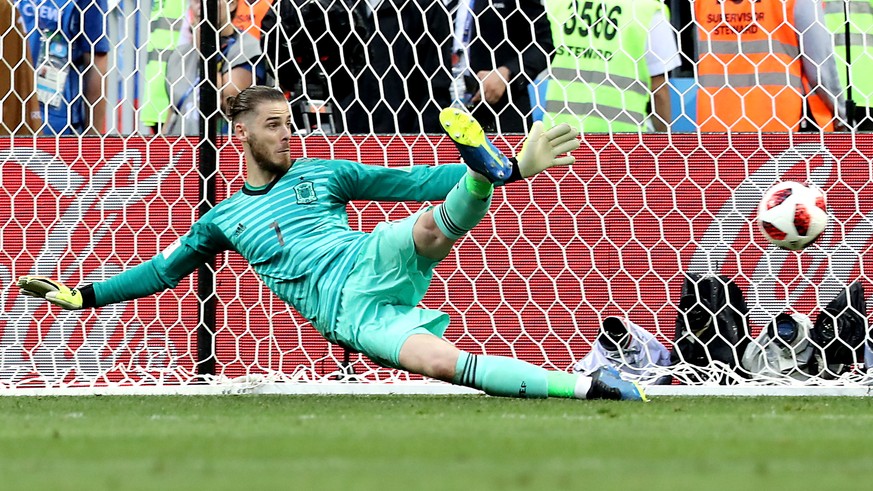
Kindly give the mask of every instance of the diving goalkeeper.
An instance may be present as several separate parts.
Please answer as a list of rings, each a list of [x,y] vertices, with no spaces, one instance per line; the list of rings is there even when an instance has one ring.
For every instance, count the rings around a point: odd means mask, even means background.
[[[540,123],[535,124],[517,159],[507,159],[486,138],[480,125],[467,113],[447,108],[439,118],[466,161],[465,165],[413,166],[403,169],[366,165],[345,160],[293,159],[290,154],[291,118],[287,101],[279,90],[255,85],[242,91],[228,106],[234,134],[243,146],[247,172],[244,187],[197,220],[188,232],[150,260],[106,280],[72,289],[46,277],[22,276],[17,283],[23,294],[40,297],[66,309],[94,308],[150,295],[172,287],[216,254],[229,249],[243,255],[270,290],[293,307],[329,341],[364,354],[378,364],[477,389],[491,395],[528,398],[563,397],[643,400],[644,396],[637,386],[608,371],[589,376],[548,370],[514,358],[466,353],[441,337],[450,321],[446,313],[417,307],[428,289],[435,265],[448,255],[454,243],[482,220],[489,207],[494,185],[533,176],[552,166],[573,164],[574,158],[566,154],[579,147],[578,135],[567,124],[544,131]],[[400,221],[380,223],[370,234],[349,229],[346,205],[350,200],[444,201]]]

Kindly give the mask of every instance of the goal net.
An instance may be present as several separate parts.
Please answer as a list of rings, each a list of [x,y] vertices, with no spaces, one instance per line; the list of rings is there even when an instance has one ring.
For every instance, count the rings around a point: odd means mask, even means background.
[[[448,313],[452,320],[445,337],[469,352],[511,356],[554,370],[583,370],[605,360],[647,384],[759,387],[867,387],[873,357],[866,315],[871,284],[869,252],[873,230],[870,161],[873,139],[868,133],[740,133],[685,131],[697,118],[689,99],[696,90],[693,70],[688,77],[667,77],[673,96],[669,133],[650,133],[644,120],[636,132],[584,133],[573,168],[553,169],[533,179],[497,189],[489,215],[439,264],[423,306]],[[187,230],[198,216],[206,179],[214,176],[218,201],[238,192],[244,181],[242,149],[233,139],[203,140],[195,136],[205,114],[175,112],[178,133],[150,134],[136,101],[154,81],[144,77],[149,59],[164,59],[133,34],[135,28],[147,30],[149,5],[121,2],[108,8],[109,70],[104,71],[108,136],[22,136],[22,126],[5,128],[15,136],[0,141],[0,393],[155,388],[251,387],[271,383],[345,383],[378,390],[422,379],[379,367],[363,356],[327,343],[304,319],[268,291],[240,256],[229,252],[216,257],[214,281],[206,287],[215,302],[214,336],[203,351],[198,274],[193,274],[174,289],[149,297],[92,311],[65,312],[19,293],[13,282],[21,275],[48,275],[71,285],[100,281],[151,258]],[[434,73],[417,69],[429,60],[393,58],[416,41],[437,47],[436,55],[450,53],[452,26],[425,32],[424,37],[385,36],[373,23],[363,31],[355,26],[373,17],[369,4],[350,2],[344,29],[313,25],[290,32],[266,20],[261,35],[278,34],[276,44],[267,44],[256,60],[271,59],[265,70],[266,83],[282,85],[296,109],[292,154],[392,166],[437,165],[460,161],[451,140],[426,128],[428,112],[451,103],[451,57]],[[831,222],[818,242],[799,253],[778,249],[765,242],[754,219],[763,191],[782,180],[810,182],[824,190]],[[381,221],[405,218],[428,203],[351,202],[348,207],[351,228],[370,231]],[[704,302],[699,279],[713,278],[742,292],[743,304]],[[614,316],[631,329],[631,343],[605,350],[603,323]],[[509,155],[519,152],[523,134],[500,130],[491,132],[495,144]],[[220,156],[215,176],[199,174],[199,153],[205,144],[216,147]],[[791,339],[779,332],[779,313],[805,315],[809,324],[795,323]],[[434,1],[417,21],[455,14],[458,7]],[[854,292],[853,283],[862,287],[861,300],[826,313],[834,298]],[[526,122],[542,117],[541,92],[530,90]],[[319,8],[328,23],[332,2],[289,2],[272,6]],[[279,54],[301,43],[326,51],[297,57]],[[367,53],[375,42],[396,49],[387,59],[375,59]],[[680,42],[695,23],[680,25],[675,11],[670,28]],[[400,32],[411,33],[413,16],[399,7]],[[391,106],[400,97],[424,97],[420,106]],[[362,72],[383,83],[365,94]],[[4,98],[26,108],[26,98],[12,90]],[[393,76],[405,90],[400,95],[385,90]],[[743,321],[731,332],[724,319],[732,313]],[[681,297],[690,276],[694,302]],[[695,53],[679,45],[685,67]],[[340,98],[339,87],[351,81],[349,98]],[[367,125],[360,133],[349,128],[357,122]],[[22,64],[3,58],[7,69]],[[182,30],[182,15],[170,27]],[[206,25],[195,15],[192,26]]]

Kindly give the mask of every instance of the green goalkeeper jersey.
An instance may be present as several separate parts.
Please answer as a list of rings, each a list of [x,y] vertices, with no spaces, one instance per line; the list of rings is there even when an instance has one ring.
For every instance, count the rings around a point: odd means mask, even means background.
[[[248,186],[223,201],[193,224],[189,232],[148,261],[102,282],[93,284],[96,307],[146,296],[177,285],[181,280],[215,255],[226,250],[233,250],[242,255],[271,290],[321,330],[333,325],[340,291],[369,234],[350,229],[346,206],[352,200],[414,201],[443,200],[466,172],[466,166],[462,164],[389,168],[342,160],[298,159],[286,173],[265,187],[257,189]]]

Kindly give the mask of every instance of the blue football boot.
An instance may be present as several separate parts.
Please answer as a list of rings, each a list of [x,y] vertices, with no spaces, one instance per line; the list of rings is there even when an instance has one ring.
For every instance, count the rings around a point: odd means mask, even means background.
[[[592,373],[592,377],[594,373],[603,372],[616,378],[621,378],[620,370],[611,365],[603,365]]]
[[[492,182],[503,181],[509,178],[512,172],[512,164],[506,156],[492,144],[485,135],[481,125],[467,112],[454,108],[442,109],[439,118],[442,126],[458,149],[467,166],[476,172],[483,175]]]
[[[598,399],[621,400],[639,401],[648,402],[644,390],[635,382],[627,381],[613,374],[617,371],[610,367],[602,367],[592,373],[592,385],[587,394],[587,399]]]

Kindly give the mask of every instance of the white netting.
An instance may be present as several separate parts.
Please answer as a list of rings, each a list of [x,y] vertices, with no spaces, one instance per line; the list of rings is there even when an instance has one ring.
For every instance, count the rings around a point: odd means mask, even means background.
[[[201,110],[198,36],[218,17],[219,104],[253,82],[278,85],[288,93],[299,134],[292,144],[295,155],[349,159],[377,165],[437,164],[458,161],[453,145],[439,134],[436,113],[452,103],[468,105],[507,153],[517,152],[522,133],[533,120],[568,121],[586,130],[576,166],[498,190],[491,213],[440,266],[424,305],[446,311],[453,320],[446,337],[468,351],[515,356],[557,371],[611,360],[644,380],[753,385],[865,385],[869,335],[817,338],[813,351],[774,350],[775,341],[758,337],[780,312],[796,311],[816,322],[827,303],[856,280],[870,293],[870,160],[873,141],[867,133],[731,133],[697,125],[729,121],[738,109],[746,130],[796,127],[803,117],[787,111],[815,95],[823,106],[810,107],[810,116],[837,110],[837,127],[858,123],[863,110],[840,113],[847,61],[852,61],[855,106],[866,107],[866,40],[873,25],[868,2],[827,2],[807,26],[810,2],[710,2],[724,11],[713,13],[697,2],[671,1],[669,11],[645,1],[555,2],[328,1],[208,2],[205,13],[183,1],[149,2],[16,2],[24,20],[18,33],[12,7],[3,19],[2,101],[4,130],[20,138],[0,140],[0,252],[0,388],[189,384],[199,379],[197,274],[158,296],[90,312],[62,313],[18,294],[12,283],[19,275],[44,274],[74,284],[95,281],[145,261],[187,230],[202,204],[198,152],[205,146],[218,148],[217,198],[226,199],[243,184],[240,148],[231,142],[200,140]],[[224,254],[216,260],[214,381],[409,380],[409,375],[380,368],[323,340],[315,330],[263,287],[238,255]],[[772,183],[785,179],[814,182],[825,191],[833,220],[822,239],[801,254],[768,248],[753,223],[758,199]],[[676,331],[685,273],[719,274],[736,282],[748,306],[748,331],[737,340],[718,332],[719,355],[705,333]],[[351,226],[370,231],[381,220],[402,218],[419,209],[418,203],[351,203]],[[649,334],[638,347],[595,354],[601,326],[612,316]],[[798,10],[794,26],[772,18],[771,3]],[[742,358],[750,346],[763,352],[752,375],[743,368]],[[680,340],[703,346],[699,360],[678,348]],[[48,51],[23,52],[27,36],[36,36]],[[850,54],[839,41],[846,25],[843,6],[849,10]],[[74,34],[65,12],[74,12],[82,23]],[[75,90],[58,84],[59,77],[76,77]],[[814,43],[826,24],[831,33],[823,45]],[[707,101],[718,101],[700,114],[698,93]],[[737,31],[765,37],[737,41]],[[779,45],[779,56],[757,51]],[[818,48],[791,56],[812,41]],[[46,135],[30,138],[29,126]],[[60,12],[60,30],[50,22]]]

